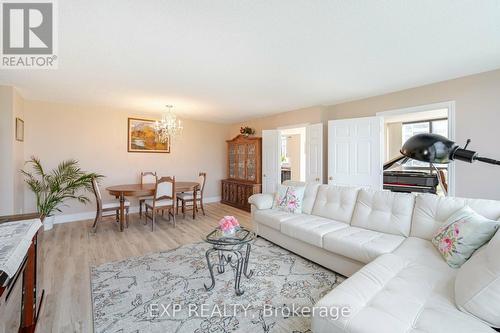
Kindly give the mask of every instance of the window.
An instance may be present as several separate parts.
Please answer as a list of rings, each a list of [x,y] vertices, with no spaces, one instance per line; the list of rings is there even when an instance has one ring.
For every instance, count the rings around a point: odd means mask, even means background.
[[[448,119],[436,119],[434,120],[427,120],[414,122],[402,123],[402,142],[404,143],[411,137],[417,134],[424,133],[432,133],[441,135],[448,138]],[[415,167],[429,167],[429,163],[412,160],[405,165]],[[447,166],[444,164],[436,164],[436,167],[444,168]]]
[[[431,122],[431,133],[433,133],[441,135],[445,137],[448,137],[448,121],[447,119],[444,119],[440,120],[435,120]]]

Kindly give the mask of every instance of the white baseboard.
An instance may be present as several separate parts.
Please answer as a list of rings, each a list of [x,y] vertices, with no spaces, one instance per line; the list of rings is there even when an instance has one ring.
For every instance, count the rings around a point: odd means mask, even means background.
[[[54,222],[56,224],[72,222],[94,219],[96,215],[96,211],[88,211],[84,212],[65,214],[57,215],[56,214]],[[218,202],[222,199],[219,195],[214,197],[210,197],[204,198],[204,203],[211,203]],[[129,209],[129,213],[139,213],[139,206],[131,206]]]

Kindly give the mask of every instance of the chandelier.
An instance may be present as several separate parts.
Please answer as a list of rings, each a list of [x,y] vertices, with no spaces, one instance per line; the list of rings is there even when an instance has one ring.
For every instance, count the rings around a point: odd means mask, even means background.
[[[158,141],[164,143],[168,141],[170,137],[174,137],[178,135],[182,132],[183,128],[181,121],[182,120],[178,120],[176,114],[172,111],[173,105],[166,105],[167,110],[162,116],[161,120],[155,122],[155,129]]]

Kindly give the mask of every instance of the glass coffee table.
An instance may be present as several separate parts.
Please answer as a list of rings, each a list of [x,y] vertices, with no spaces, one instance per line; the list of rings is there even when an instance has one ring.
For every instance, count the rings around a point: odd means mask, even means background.
[[[212,247],[206,251],[206,258],[211,280],[211,286],[204,285],[207,292],[213,289],[215,285],[215,279],[213,269],[215,265],[218,273],[221,274],[225,272],[226,264],[235,270],[235,293],[239,296],[245,292],[240,289],[240,284],[242,273],[246,278],[250,278],[253,274],[252,270],[248,271],[248,266],[251,249],[251,243],[257,237],[254,232],[244,228],[239,228],[233,235],[229,236],[223,235],[219,229],[215,229],[205,237],[204,241],[212,245]],[[216,252],[216,262],[212,263],[211,255]]]

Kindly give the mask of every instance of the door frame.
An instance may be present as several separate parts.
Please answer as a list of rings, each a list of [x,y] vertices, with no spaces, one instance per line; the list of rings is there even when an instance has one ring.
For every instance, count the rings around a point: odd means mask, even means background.
[[[447,101],[435,103],[403,108],[387,110],[388,111],[377,112],[376,115],[384,118],[388,116],[392,116],[412,113],[416,113],[426,111],[430,111],[440,109],[448,109],[448,138],[452,141],[456,141],[456,129],[455,100],[450,100],[452,101]],[[448,196],[455,196],[456,186],[456,172],[455,163],[450,163],[448,170],[449,173],[448,178]],[[385,149],[385,143],[382,147],[382,149]]]

